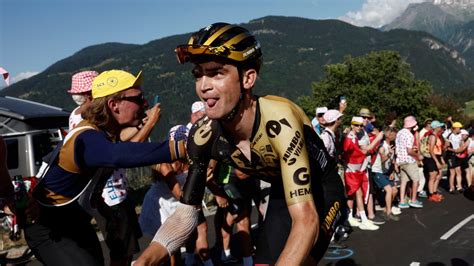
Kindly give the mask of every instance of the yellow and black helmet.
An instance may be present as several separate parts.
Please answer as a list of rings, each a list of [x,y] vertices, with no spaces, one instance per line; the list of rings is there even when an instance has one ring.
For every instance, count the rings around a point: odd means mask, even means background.
[[[175,50],[177,57],[179,63],[183,64],[186,62],[193,61],[195,57],[204,56],[204,55],[222,57],[238,63],[246,64],[247,63],[254,62],[260,65],[262,54],[259,42],[256,39],[248,30],[242,27],[225,23],[215,23],[200,30],[192,35],[187,44],[178,46]]]

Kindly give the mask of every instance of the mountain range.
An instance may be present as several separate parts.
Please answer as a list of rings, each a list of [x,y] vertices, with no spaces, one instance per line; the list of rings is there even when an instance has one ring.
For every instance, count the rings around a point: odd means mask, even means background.
[[[431,2],[427,2],[410,4],[402,14],[392,22],[382,27],[382,30],[402,29],[422,31],[432,34],[445,42],[458,51],[465,60],[467,65],[472,68],[474,64],[474,2],[467,0],[435,0]]]
[[[270,94],[280,95],[294,100],[303,95],[311,95],[311,83],[320,80],[324,74],[324,65],[341,63],[345,56],[357,57],[373,51],[388,50],[397,50],[410,65],[416,78],[427,80],[432,84],[435,91],[440,93],[474,87],[474,76],[462,53],[450,46],[445,39],[424,32],[399,29],[384,31],[367,27],[357,27],[338,20],[315,20],[293,17],[269,16],[250,21],[242,25],[250,30],[261,42],[264,58],[264,64],[254,93],[259,95]],[[70,56],[55,63],[39,74],[3,89],[0,94],[14,96],[58,106],[72,110],[74,106],[70,96],[66,92],[69,88],[72,74],[85,70],[102,71],[112,69],[124,69],[136,75],[142,69],[144,81],[145,96],[150,99],[159,94],[162,105],[162,118],[158,128],[159,138],[163,139],[168,128],[176,124],[186,124],[189,119],[191,103],[196,100],[191,72],[192,64],[181,65],[177,64],[173,49],[180,44],[187,43],[190,33],[154,40],[142,45],[115,43],[107,43],[87,47]]]

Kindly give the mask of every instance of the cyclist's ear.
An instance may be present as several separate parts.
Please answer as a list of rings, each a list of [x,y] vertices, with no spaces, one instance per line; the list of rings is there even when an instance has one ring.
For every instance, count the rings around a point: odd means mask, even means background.
[[[256,70],[251,68],[251,69],[244,70],[242,73],[242,84],[244,89],[248,90],[252,88],[254,86],[258,75]]]

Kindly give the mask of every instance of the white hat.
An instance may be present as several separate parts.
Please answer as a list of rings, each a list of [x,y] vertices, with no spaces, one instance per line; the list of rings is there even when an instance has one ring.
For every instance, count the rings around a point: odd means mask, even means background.
[[[317,107],[316,110],[316,114],[323,114],[327,112],[328,110],[328,108],[326,107]]]
[[[469,135],[469,132],[467,130],[463,129],[460,130],[460,135]]]
[[[195,113],[201,111],[205,111],[205,107],[203,102],[201,101],[197,101],[193,103],[191,109],[192,113]]]
[[[359,116],[354,116],[351,121],[351,124],[355,125],[353,124],[358,125],[363,124],[363,118]]]
[[[343,115],[342,113],[341,113],[337,110],[331,109],[324,113],[323,117],[326,122],[327,123],[331,123],[335,121]]]

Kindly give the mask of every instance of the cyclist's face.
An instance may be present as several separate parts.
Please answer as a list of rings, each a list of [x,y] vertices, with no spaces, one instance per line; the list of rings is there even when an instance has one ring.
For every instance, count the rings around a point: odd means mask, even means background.
[[[233,65],[212,61],[209,61],[196,64],[193,70],[193,74],[196,80],[196,94],[204,101],[205,105],[206,115],[212,119],[221,119],[226,117],[237,104],[239,100],[241,92],[241,86],[237,67]]]

